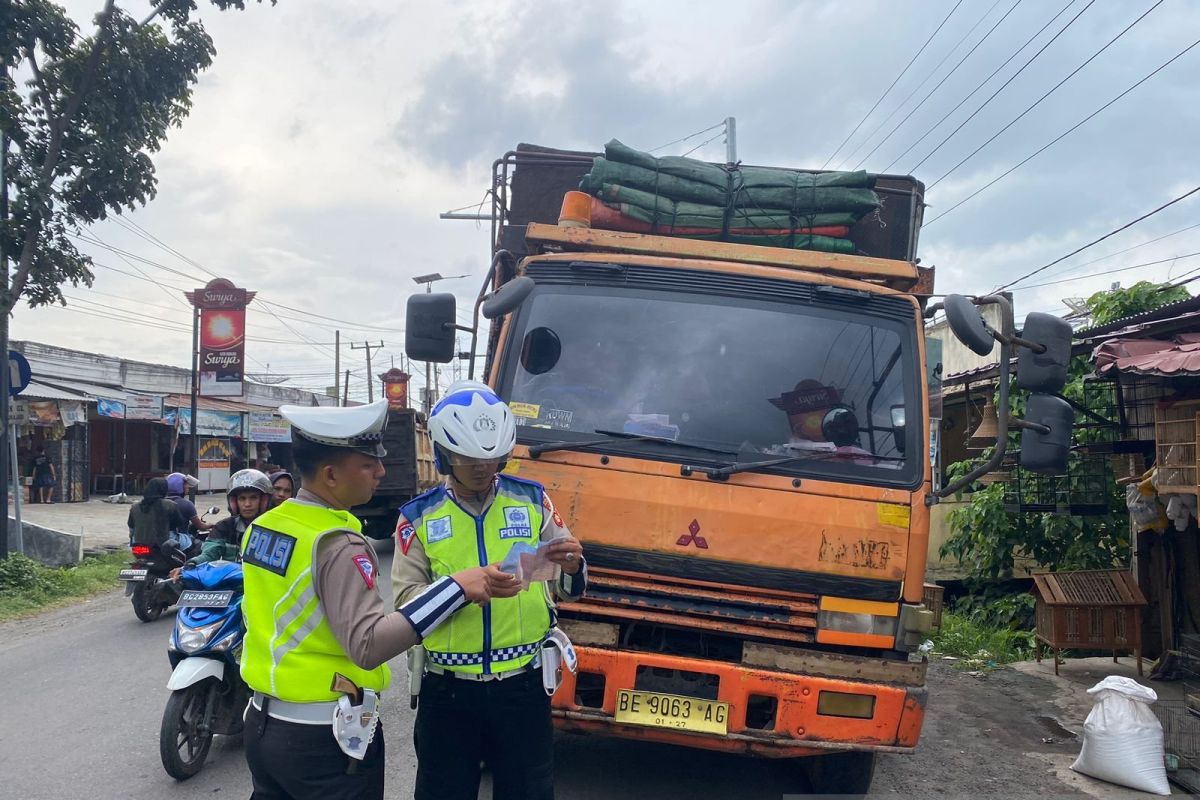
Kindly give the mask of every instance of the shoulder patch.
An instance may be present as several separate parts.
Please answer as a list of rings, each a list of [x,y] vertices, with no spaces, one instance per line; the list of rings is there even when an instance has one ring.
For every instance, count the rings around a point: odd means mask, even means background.
[[[402,553],[406,555],[415,534],[415,527],[402,513],[398,518],[395,533],[397,543],[401,549]]]
[[[368,555],[364,554],[357,554],[352,557],[355,564],[368,589],[374,589],[376,582],[376,573],[375,566]]]
[[[281,576],[285,575],[295,551],[297,539],[287,534],[257,525],[251,526],[243,555],[243,562],[269,571]]]

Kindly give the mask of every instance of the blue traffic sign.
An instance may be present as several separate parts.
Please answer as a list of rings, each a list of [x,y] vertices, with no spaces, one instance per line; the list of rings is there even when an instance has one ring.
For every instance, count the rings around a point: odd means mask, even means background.
[[[23,354],[17,351],[10,350],[8,356],[10,383],[10,396],[15,397],[27,388],[31,380],[31,369],[28,361]]]

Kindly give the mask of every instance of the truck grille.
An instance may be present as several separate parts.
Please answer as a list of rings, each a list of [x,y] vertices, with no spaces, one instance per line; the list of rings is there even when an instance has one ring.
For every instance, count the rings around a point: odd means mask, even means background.
[[[561,610],[573,616],[579,615],[616,621],[643,621],[668,626],[706,630],[734,636],[789,642],[814,642],[818,608],[816,596],[740,587],[589,567],[588,591],[580,601],[561,604]]]

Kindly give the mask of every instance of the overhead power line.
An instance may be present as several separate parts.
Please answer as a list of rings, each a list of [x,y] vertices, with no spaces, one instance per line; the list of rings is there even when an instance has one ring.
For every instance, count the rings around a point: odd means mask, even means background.
[[[908,122],[913,116],[958,70],[1008,17],[1013,13],[1023,0],[1016,0],[1012,5],[931,90],[890,130],[882,140],[855,165],[852,169],[857,170],[864,166],[868,160]],[[989,10],[980,23],[992,12]]]
[[[932,183],[928,185],[927,189],[931,189],[960,168],[1003,134],[1093,61],[1161,5],[1164,0],[1157,0],[1157,2],[1061,80],[964,158],[953,167]]]
[[[940,142],[915,165],[909,170],[910,174],[914,172],[942,148],[976,116],[985,108],[1056,41],[1093,5],[1096,0],[1089,0],[1089,2],[1011,76],[948,135]]]
[[[1068,278],[1062,278],[1013,288],[1012,291],[1020,291],[1048,286],[1085,280],[1096,277],[1167,263],[1177,262],[1181,259],[1200,256],[1200,250],[1167,258],[1116,268],[1091,273]]]
[[[1077,264],[1062,271],[1054,273],[1054,275],[1065,275],[1087,266],[1089,266],[1132,251],[1200,227],[1200,222],[1185,227],[1139,243],[1094,259]]]
[[[1074,4],[1076,0],[1069,0],[1066,4],[1048,21],[973,89],[949,111],[882,170],[885,173],[889,172],[895,164],[905,157],[965,104],[1021,53]]]
[[[704,129],[659,146],[646,152],[653,153],[671,146],[677,144],[684,142],[718,128],[722,128],[727,124],[723,121]]]
[[[1013,280],[996,288],[993,292],[997,292],[1013,286],[1057,264],[1062,262],[1119,233],[1124,231],[1199,192],[1200,186],[1198,186],[1145,214],[1064,255]]]
[[[1030,155],[926,223],[925,227],[932,224],[980,194],[1024,165],[1066,137],[1162,71],[1172,63],[1200,44],[1200,40],[1197,40],[1132,85]]]
[[[896,77],[863,118],[858,122],[847,136],[822,165],[822,171],[852,138],[875,111],[891,91],[908,71],[949,20],[962,3],[962,0],[958,0],[941,22],[908,62],[904,68]]]
[[[985,12],[926,75],[892,110],[867,136],[860,140],[859,144],[849,154],[844,157],[834,169],[840,169],[858,154],[875,136],[934,76],[942,66],[975,31],[1003,0],[995,0]],[[892,130],[894,134],[895,125]]]

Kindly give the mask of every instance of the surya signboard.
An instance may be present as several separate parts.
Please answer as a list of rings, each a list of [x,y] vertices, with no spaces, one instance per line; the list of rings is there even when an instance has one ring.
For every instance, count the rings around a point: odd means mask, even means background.
[[[187,293],[188,298],[199,310],[199,392],[201,396],[236,397],[243,395],[245,356],[245,309],[256,293],[236,287],[226,279],[215,279],[201,289]]]

